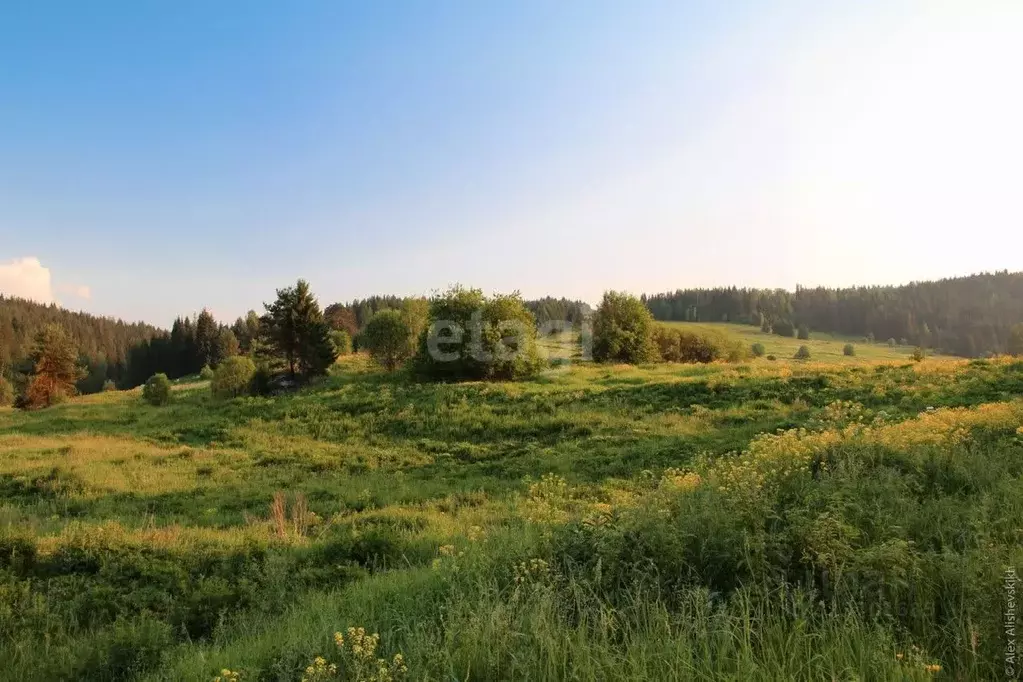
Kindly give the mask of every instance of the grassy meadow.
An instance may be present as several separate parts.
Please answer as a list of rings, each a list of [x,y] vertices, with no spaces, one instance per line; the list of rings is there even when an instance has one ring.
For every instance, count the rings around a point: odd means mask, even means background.
[[[911,349],[857,343],[858,357],[842,358],[843,339],[783,340],[746,327],[736,330],[778,357],[734,364],[610,366],[576,363],[515,383],[422,384],[375,369],[361,356],[344,357],[327,379],[290,395],[217,400],[202,381],[180,382],[168,407],[148,407],[136,391],[107,391],[33,413],[0,408],[0,678],[6,680],[497,680],[804,680],[1004,679],[1004,571],[1023,564],[1023,363],[1005,359],[904,361]],[[810,362],[787,360],[803,342],[812,347]]]

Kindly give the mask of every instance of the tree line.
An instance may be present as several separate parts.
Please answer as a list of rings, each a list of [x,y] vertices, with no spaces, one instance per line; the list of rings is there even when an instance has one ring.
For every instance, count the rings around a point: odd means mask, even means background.
[[[967,357],[1007,353],[1012,325],[1023,321],[1023,274],[1003,271],[905,285],[840,288],[797,288],[795,292],[779,289],[736,288],[682,289],[672,292],[643,296],[642,300],[658,321],[725,321],[745,323],[780,330],[798,330],[801,326],[817,331],[865,337],[880,340],[889,339]]]

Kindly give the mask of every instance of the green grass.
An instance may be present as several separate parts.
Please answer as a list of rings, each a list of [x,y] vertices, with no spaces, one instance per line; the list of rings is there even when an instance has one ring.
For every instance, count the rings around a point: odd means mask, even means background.
[[[891,347],[883,340],[869,344],[864,338],[812,332],[809,340],[800,340],[794,337],[783,337],[763,332],[759,328],[748,325],[730,323],[662,322],[661,324],[692,330],[703,329],[718,331],[738,340],[747,348],[756,343],[762,344],[765,349],[765,355],[773,355],[780,360],[792,358],[801,345],[805,345],[811,350],[811,359],[830,362],[838,362],[863,361],[870,362],[910,360],[915,347],[911,345],[898,345]],[[844,345],[852,343],[857,354],[851,358],[843,354]]]
[[[412,679],[929,679],[923,664],[940,664],[946,679],[995,679],[1001,675],[1002,569],[1021,565],[1019,530],[1023,525],[1022,362],[931,359],[915,364],[893,356],[827,362],[824,349],[809,362],[755,360],[741,364],[604,366],[575,362],[526,383],[416,384],[403,374],[385,375],[358,356],[346,359],[332,376],[297,393],[273,398],[213,399],[205,382],[179,381],[168,407],[144,405],[138,391],[101,393],[38,412],[0,410],[0,673],[0,679],[211,680],[223,668],[241,671],[243,680],[296,680],[317,654],[351,668],[330,638],[333,632],[358,625],[381,634],[380,657],[403,653]],[[568,336],[544,340],[571,358]]]

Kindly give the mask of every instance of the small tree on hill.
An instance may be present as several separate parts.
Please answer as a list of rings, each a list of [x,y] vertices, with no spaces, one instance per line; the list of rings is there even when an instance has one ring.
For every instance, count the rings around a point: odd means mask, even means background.
[[[809,348],[804,345],[800,346],[796,353],[795,352],[794,358],[798,360],[806,360],[810,359],[811,355]]]
[[[25,393],[25,403],[27,407],[34,408],[44,407],[59,403],[77,393],[76,383],[87,374],[80,364],[78,351],[64,328],[54,323],[43,328],[36,337],[34,350],[31,357],[32,371]]]
[[[810,340],[810,330],[806,324],[800,324],[798,328],[797,336],[799,340]]]
[[[389,371],[393,371],[403,364],[411,355],[411,343],[412,335],[411,330],[402,313],[396,310],[384,310],[372,315],[363,332],[363,343],[373,359]]]
[[[849,357],[855,356],[855,348],[853,344],[847,343],[843,348],[843,355]]]
[[[765,356],[765,347],[760,343],[754,343],[751,347],[751,351],[753,356],[758,358]]]
[[[214,372],[210,385],[212,393],[219,397],[235,397],[243,394],[248,391],[256,371],[256,366],[250,358],[243,356],[233,356],[223,361]]]
[[[773,333],[780,336],[790,338],[795,336],[795,328],[792,322],[788,320],[778,320],[772,325]]]
[[[610,291],[605,293],[593,319],[593,359],[598,362],[615,362],[636,364],[651,361],[656,355],[653,340],[654,321],[649,309],[637,298],[626,293]]]
[[[925,359],[926,355],[925,351],[922,347],[918,347],[914,349],[914,350],[910,358],[916,362],[920,362]]]
[[[154,406],[163,406],[170,402],[171,394],[171,382],[165,373],[158,373],[149,378],[143,387],[142,396],[145,401]]]
[[[210,311],[204,308],[197,318],[195,325],[195,341],[199,358],[201,364],[214,367],[219,363],[218,346],[219,330],[216,322]]]
[[[893,338],[889,338],[887,341],[887,345],[891,348],[896,348],[897,344],[896,340]]]
[[[228,358],[238,355],[240,352],[240,344],[234,332],[229,328],[225,326],[218,331],[215,356],[218,365]]]
[[[307,377],[325,374],[336,359],[336,352],[329,335],[330,328],[325,322],[320,308],[307,283],[299,279],[296,286],[278,290],[276,302],[265,306],[266,313],[261,319],[261,333],[271,354],[282,360],[293,378],[300,373]]]

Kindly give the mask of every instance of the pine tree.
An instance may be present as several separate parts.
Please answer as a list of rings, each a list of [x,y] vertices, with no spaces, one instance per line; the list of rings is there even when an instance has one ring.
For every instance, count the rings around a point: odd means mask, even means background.
[[[79,353],[67,332],[61,325],[49,324],[38,333],[32,359],[33,372],[27,388],[25,398],[28,407],[43,407],[55,404],[77,393],[75,383],[86,375],[79,363]]]
[[[325,374],[336,358],[335,349],[330,339],[328,326],[307,282],[300,279],[295,286],[277,290],[277,299],[273,304],[265,305],[266,313],[261,319],[262,338],[272,353],[284,361],[291,376],[295,377],[300,373],[307,377]]]
[[[218,350],[218,340],[220,333],[216,322],[212,314],[205,307],[197,318],[195,326],[195,342],[200,366],[207,365],[215,368],[219,361]]]

